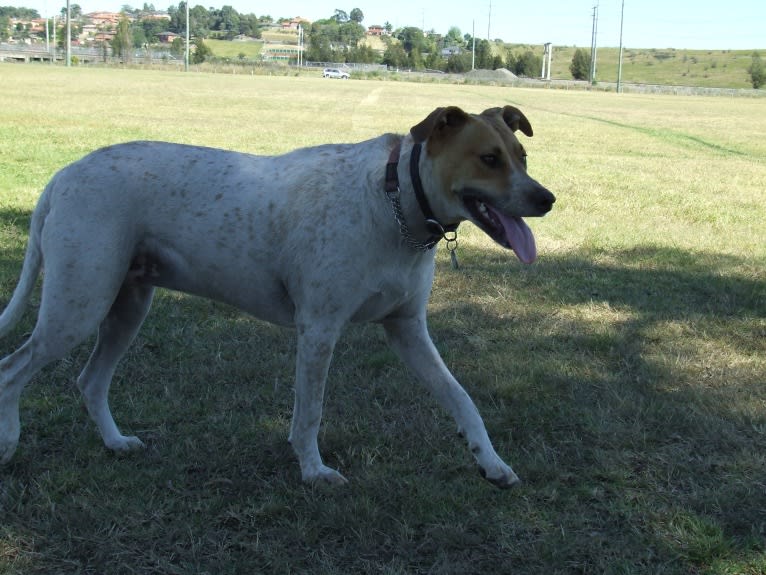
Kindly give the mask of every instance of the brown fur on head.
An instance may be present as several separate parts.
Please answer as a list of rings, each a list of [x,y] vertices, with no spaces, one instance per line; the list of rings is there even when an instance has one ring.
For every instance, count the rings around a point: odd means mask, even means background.
[[[486,194],[496,196],[498,202],[512,201],[513,188],[510,184],[513,174],[525,174],[525,150],[514,134],[519,129],[526,134],[532,134],[531,125],[525,116],[517,109],[511,106],[491,108],[479,114],[468,114],[458,107],[451,106],[436,109],[421,122],[410,129],[413,139],[419,143],[425,142],[425,148],[433,163],[435,176],[440,180],[439,186],[445,193],[459,196],[468,190],[484,190]]]
[[[441,131],[447,129],[455,129],[461,127],[469,117],[467,113],[455,106],[437,108],[426,118],[418,124],[412,127],[410,131],[415,141],[421,143],[428,139],[434,131]],[[487,109],[480,115],[487,118],[501,117],[504,123],[514,132],[520,130],[528,137],[533,137],[533,131],[530,122],[519,109],[507,104],[504,108],[497,107]]]
[[[430,198],[435,212],[448,224],[467,219],[475,223],[500,244],[511,248],[511,237],[507,231],[513,227],[512,219],[524,216],[540,216],[550,210],[555,199],[552,194],[529,176],[526,170],[526,152],[514,133],[520,131],[530,137],[533,133],[531,124],[521,111],[512,106],[490,108],[479,114],[468,114],[456,106],[436,109],[422,121],[410,129],[415,143],[423,143],[429,161],[422,165],[424,179],[430,180],[432,192]]]

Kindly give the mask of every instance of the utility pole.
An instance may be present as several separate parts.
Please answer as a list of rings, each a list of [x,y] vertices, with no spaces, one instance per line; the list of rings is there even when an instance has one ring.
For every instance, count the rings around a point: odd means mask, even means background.
[[[624,0],[622,0],[621,16],[620,33],[620,41],[619,58],[618,67],[617,88],[617,92],[620,93],[622,92],[622,75],[623,53],[623,34],[624,12]]]
[[[67,0],[66,7],[66,67],[71,67],[71,19],[70,0]]]
[[[597,48],[597,37],[598,15],[598,1],[593,8],[592,42],[591,49],[590,83],[594,85],[596,78],[596,70],[597,58],[596,54]]]
[[[474,70],[475,68],[475,52],[476,48],[475,27],[475,21],[476,20],[472,21],[472,68],[470,69]]]
[[[188,72],[190,63],[190,25],[189,4],[189,0],[186,0],[185,4],[186,22],[186,31],[185,54],[185,71]]]
[[[489,5],[488,21],[487,32],[487,41],[490,42],[491,40],[490,32],[491,28],[492,6],[492,4],[491,0],[490,0]]]
[[[551,80],[551,73],[552,55],[553,47],[552,43],[549,42],[544,44],[544,51],[542,65],[542,70],[541,79],[546,80]]]
[[[300,69],[303,64],[303,52],[304,36],[304,32],[303,28],[300,24],[298,27],[298,68]]]

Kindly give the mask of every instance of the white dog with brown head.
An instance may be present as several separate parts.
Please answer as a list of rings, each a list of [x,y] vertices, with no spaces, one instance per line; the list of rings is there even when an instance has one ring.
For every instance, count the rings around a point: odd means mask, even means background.
[[[369,321],[382,323],[392,348],[454,417],[485,477],[496,485],[507,488],[519,479],[495,452],[474,403],[444,365],[426,328],[426,308],[433,278],[435,244],[468,219],[528,264],[537,257],[533,236],[521,217],[545,215],[552,207],[555,197],[527,174],[524,149],[513,133],[519,130],[531,137],[530,123],[518,109],[508,106],[473,115],[454,107],[438,108],[405,137],[389,134],[362,143],[305,148],[277,157],[262,157],[208,148],[157,142],[133,142],[100,149],[58,172],[47,186],[33,214],[28,246],[19,283],[0,320],[0,336],[9,333],[22,314],[44,261],[45,272],[37,324],[27,342],[0,362],[0,462],[11,459],[20,436],[19,399],[24,385],[46,364],[63,356],[97,330],[97,345],[77,381],[88,410],[108,449],[127,450],[143,446],[139,438],[121,435],[108,407],[108,392],[115,366],[132,341],[148,312],[155,287],[174,289],[227,302],[259,318],[297,329],[295,403],[290,436],[305,481],[346,482],[341,473],[324,465],[317,442],[326,379],[334,345],[348,322]]]

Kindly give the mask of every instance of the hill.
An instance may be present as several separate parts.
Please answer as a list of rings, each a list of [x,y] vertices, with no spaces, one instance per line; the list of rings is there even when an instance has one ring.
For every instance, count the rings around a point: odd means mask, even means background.
[[[747,69],[751,62],[752,51],[716,50],[645,49],[625,48],[623,55],[623,81],[627,83],[694,86],[724,88],[751,88],[750,79]],[[616,82],[619,57],[619,47],[598,48],[597,54],[596,79],[601,82]],[[572,46],[554,47],[551,69],[553,79],[571,79],[570,66],[576,47]],[[527,50],[531,50],[542,57],[543,46],[518,45],[507,45],[515,53],[522,53]]]

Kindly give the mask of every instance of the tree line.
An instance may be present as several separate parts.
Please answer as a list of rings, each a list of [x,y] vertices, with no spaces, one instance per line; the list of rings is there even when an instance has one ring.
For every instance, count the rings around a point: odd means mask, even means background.
[[[330,18],[319,20],[307,26],[305,31],[308,41],[305,56],[306,60],[315,61],[354,63],[381,63],[393,68],[422,70],[426,69],[457,73],[469,71],[473,67],[485,69],[506,68],[517,75],[533,77],[540,74],[543,59],[530,50],[517,54],[507,49],[502,41],[490,42],[484,39],[475,39],[469,34],[462,34],[459,28],[453,27],[444,35],[428,32],[416,27],[405,27],[394,30],[388,21],[383,26],[387,33],[382,38],[385,48],[382,55],[365,43],[366,29],[362,24],[364,16],[360,9],[356,8],[349,13],[339,10]]]
[[[509,52],[501,41],[474,40],[469,34],[463,34],[455,26],[444,35],[424,31],[416,27],[405,27],[394,31],[389,23],[384,24],[389,35],[384,36],[385,49],[382,55],[364,42],[368,30],[362,24],[365,15],[358,7],[348,12],[338,10],[329,18],[303,24],[306,41],[305,60],[347,63],[381,63],[397,68],[430,69],[456,73],[468,71],[473,67],[495,69],[505,67],[517,75],[537,76],[541,69],[542,59],[530,50],[521,54]],[[141,9],[123,5],[121,12],[127,16],[117,27],[112,45],[115,55],[127,55],[132,49],[158,43],[160,34],[169,31],[183,36],[186,31],[186,2],[180,2],[167,8],[168,19],[156,19],[154,5],[145,3]],[[263,29],[284,20],[275,21],[272,17],[240,13],[229,4],[220,9],[189,5],[190,32],[195,41],[197,57],[209,55],[209,51],[204,48],[204,38],[232,39],[241,35],[259,39]],[[30,19],[39,17],[38,11],[22,8],[4,7],[0,13],[0,21],[4,18]],[[70,6],[73,23],[72,35],[75,40],[80,32],[79,20],[82,12],[78,3]],[[175,50],[181,49],[177,42]]]

